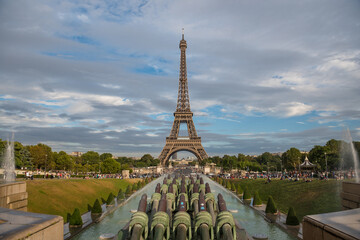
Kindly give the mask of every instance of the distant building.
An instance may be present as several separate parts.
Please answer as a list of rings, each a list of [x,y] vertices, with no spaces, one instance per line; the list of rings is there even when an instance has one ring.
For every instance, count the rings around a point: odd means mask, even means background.
[[[81,152],[72,152],[68,155],[76,157],[81,157],[83,153]]]

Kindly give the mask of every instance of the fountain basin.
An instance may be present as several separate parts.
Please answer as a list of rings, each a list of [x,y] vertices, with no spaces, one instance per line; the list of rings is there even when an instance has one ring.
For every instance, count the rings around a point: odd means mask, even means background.
[[[352,182],[343,182],[342,185],[342,193],[341,191],[342,205],[344,210],[351,209],[360,208],[360,183]]]
[[[3,221],[0,221],[0,239],[42,239],[63,240],[63,217],[50,215],[34,213],[18,211],[4,208],[0,208],[0,219]]]
[[[0,183],[0,207],[6,208],[23,211],[27,211],[28,195],[26,191],[26,182],[8,182],[4,183]]]
[[[351,240],[360,239],[360,209],[353,209],[337,212],[305,216],[303,220],[303,240],[318,239],[346,239]]]

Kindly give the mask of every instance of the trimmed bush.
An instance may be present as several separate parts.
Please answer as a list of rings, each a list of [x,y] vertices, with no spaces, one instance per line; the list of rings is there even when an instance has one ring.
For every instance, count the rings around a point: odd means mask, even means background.
[[[101,197],[102,204],[104,204],[108,202],[103,198]]]
[[[269,196],[267,203],[265,212],[267,213],[271,213],[273,214],[277,213],[277,208],[273,199],[272,196]]]
[[[242,189],[240,184],[238,184],[236,190],[236,191],[238,195],[243,194],[243,189]]]
[[[294,226],[299,225],[299,221],[293,208],[294,207],[290,207],[288,212],[286,220],[286,224],[289,225]]]
[[[236,188],[234,182],[231,182],[231,190],[235,192],[236,190]]]
[[[76,207],[73,213],[70,218],[69,225],[74,226],[81,226],[83,224],[80,212],[81,211],[77,208]]]
[[[121,188],[118,193],[118,197],[117,195],[118,199],[124,199],[125,198],[125,194]]]
[[[231,182],[229,181],[227,181],[226,186],[227,189],[231,190]]]
[[[91,210],[91,213],[96,214],[102,213],[102,208],[98,199],[96,199],[93,206]]]
[[[90,204],[87,204],[88,211],[91,211],[92,209],[92,208]]]
[[[67,222],[69,222],[71,217],[71,213],[67,213],[66,223]]]
[[[243,196],[243,200],[250,200],[251,198],[250,190],[246,187],[245,188]]]
[[[126,196],[130,196],[132,192],[132,188],[131,185],[128,185],[126,189],[125,194]]]
[[[258,206],[262,205],[262,201],[259,195],[258,191],[256,191],[254,197],[253,202],[253,206]]]
[[[107,199],[106,204],[108,205],[112,205],[114,202],[114,195],[111,193],[110,193]]]

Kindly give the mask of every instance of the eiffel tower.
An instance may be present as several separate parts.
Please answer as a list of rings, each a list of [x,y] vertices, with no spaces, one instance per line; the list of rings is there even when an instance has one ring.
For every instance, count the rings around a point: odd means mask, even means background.
[[[171,156],[179,151],[188,151],[192,153],[197,157],[198,161],[201,161],[209,157],[208,156],[203,147],[201,143],[201,137],[198,137],[193,120],[193,114],[190,109],[190,102],[189,97],[187,76],[186,59],[186,52],[187,44],[184,38],[184,32],[182,32],[182,39],[180,42],[179,47],[181,51],[180,62],[179,85],[177,105],[176,110],[174,113],[175,118],[173,124],[169,137],[166,137],[166,143],[161,153],[158,158],[160,161],[161,165],[165,165]],[[182,124],[187,126],[187,132],[188,136],[179,136],[180,126]]]

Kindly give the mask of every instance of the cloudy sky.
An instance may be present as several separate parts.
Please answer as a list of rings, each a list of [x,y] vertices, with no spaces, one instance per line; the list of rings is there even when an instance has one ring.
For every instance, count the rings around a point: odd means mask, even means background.
[[[96,0],[78,1],[70,0],[52,1],[0,0],[0,138],[5,139],[14,131],[16,140],[26,144],[36,144],[40,142],[50,145],[54,150],[111,152],[119,156],[128,155],[138,156],[147,153],[158,156],[171,129],[177,99],[181,29],[185,27],[185,38],[188,44],[187,52],[188,76],[191,107],[196,128],[209,155],[238,154],[259,154],[266,151],[279,152],[294,147],[307,151],[315,145],[324,145],[330,138],[341,139],[344,128],[349,127],[355,141],[360,139],[360,2],[356,0],[313,0],[303,1],[273,0],[269,1],[239,0],[222,1],[208,0],[164,0],[150,1],[142,0],[112,1]]]

